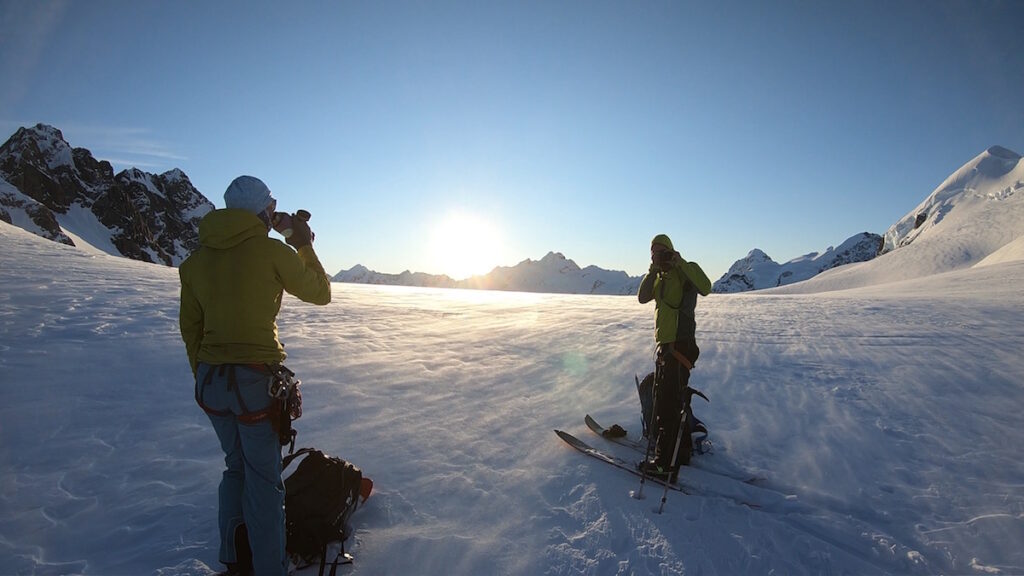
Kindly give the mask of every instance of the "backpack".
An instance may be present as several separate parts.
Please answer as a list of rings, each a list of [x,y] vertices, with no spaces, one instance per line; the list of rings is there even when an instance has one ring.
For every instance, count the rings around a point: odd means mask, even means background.
[[[689,440],[690,451],[684,448],[680,450],[680,461],[685,465],[689,463],[691,453],[703,454],[709,451],[705,444],[711,445],[707,439],[708,431],[704,423],[693,414],[691,400],[693,395],[698,395],[706,400],[709,400],[701,391],[687,387],[687,397],[684,402],[685,417],[683,436],[685,442]],[[654,416],[653,412],[655,379],[655,372],[649,372],[642,381],[635,375],[637,389],[641,404],[643,437],[649,438],[650,431],[653,426]]]
[[[353,532],[348,520],[360,504],[368,498],[372,488],[372,480],[363,477],[359,468],[337,457],[333,457],[313,448],[303,448],[283,459],[283,469],[300,456],[305,456],[292,474],[285,479],[286,551],[298,567],[310,566],[319,557],[321,576],[325,573],[328,544],[340,542],[340,550],[335,557],[330,574],[335,575],[339,563],[347,564],[352,562],[352,556],[344,552],[344,543]]]

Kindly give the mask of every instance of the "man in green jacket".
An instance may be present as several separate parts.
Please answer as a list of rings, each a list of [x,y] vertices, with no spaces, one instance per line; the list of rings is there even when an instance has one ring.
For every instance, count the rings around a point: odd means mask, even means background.
[[[711,283],[698,264],[684,260],[674,248],[668,235],[660,234],[653,238],[651,245],[651,265],[648,274],[642,279],[638,292],[638,300],[642,304],[655,300],[656,373],[654,395],[654,422],[649,428],[656,439],[655,459],[644,464],[648,473],[664,478],[674,479],[679,464],[688,464],[690,457],[690,438],[685,430],[675,463],[673,457],[684,411],[689,400],[688,387],[690,373],[700,353],[695,338],[695,309],[698,294],[707,296],[711,289]]]
[[[293,232],[286,240],[295,250],[268,236],[276,203],[266,185],[257,178],[242,175],[231,183],[224,195],[226,208],[206,214],[199,226],[200,247],[180,265],[181,295],[180,328],[196,383],[196,400],[208,414],[224,452],[226,467],[219,488],[219,560],[228,566],[228,573],[246,572],[250,559],[239,555],[239,550],[251,549],[251,564],[257,576],[285,576],[288,564],[285,548],[284,487],[281,477],[281,444],[268,416],[273,405],[267,389],[272,379],[269,367],[282,363],[286,355],[278,337],[276,322],[284,290],[306,302],[325,305],[331,301],[331,284],[312,247],[312,233],[304,220],[292,218]]]

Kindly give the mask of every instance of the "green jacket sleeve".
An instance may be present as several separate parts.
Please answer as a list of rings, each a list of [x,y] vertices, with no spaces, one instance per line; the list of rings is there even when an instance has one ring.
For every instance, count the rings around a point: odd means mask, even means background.
[[[706,296],[711,292],[712,284],[710,280],[701,268],[696,262],[684,262],[682,265],[682,270],[693,284],[701,295]]]
[[[311,246],[305,246],[294,252],[281,243],[284,254],[278,260],[278,271],[285,291],[306,302],[321,305],[327,305],[331,300],[331,288],[329,279]]]
[[[657,276],[657,272],[650,272],[642,278],[638,291],[638,299],[641,304],[645,304],[654,298],[654,281]]]
[[[179,317],[179,323],[181,335],[186,347],[187,354],[193,374],[195,375],[197,366],[197,356],[201,345],[204,332],[204,318],[203,311],[199,303],[186,280],[182,277]]]

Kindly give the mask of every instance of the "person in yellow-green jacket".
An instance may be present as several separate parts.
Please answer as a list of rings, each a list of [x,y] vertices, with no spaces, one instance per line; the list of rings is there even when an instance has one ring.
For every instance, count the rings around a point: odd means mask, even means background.
[[[272,369],[287,357],[278,336],[276,320],[285,291],[306,302],[325,306],[331,299],[331,284],[312,247],[312,233],[304,219],[292,218],[292,231],[285,243],[269,237],[277,203],[267,186],[257,178],[242,175],[231,182],[224,195],[226,208],[208,213],[199,224],[200,247],[178,267],[181,282],[180,331],[196,382],[195,397],[212,423],[225,456],[225,469],[219,487],[219,560],[227,566],[229,574],[286,575],[288,566],[285,544],[284,493],[280,439],[269,418],[274,399],[269,396]]]
[[[667,235],[659,234],[651,242],[651,264],[639,287],[638,298],[641,304],[655,300],[655,318],[656,364],[653,408],[653,422],[647,425],[656,443],[654,459],[643,464],[649,474],[674,481],[679,464],[688,464],[690,457],[690,437],[685,429],[678,453],[673,460],[681,422],[689,401],[689,377],[700,352],[695,336],[696,329],[695,310],[698,295],[708,295],[711,290],[711,282],[697,263],[687,261],[676,251]]]

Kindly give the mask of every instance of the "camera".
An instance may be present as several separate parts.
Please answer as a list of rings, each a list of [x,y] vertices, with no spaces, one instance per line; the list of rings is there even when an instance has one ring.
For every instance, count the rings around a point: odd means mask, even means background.
[[[274,212],[271,221],[272,227],[286,239],[290,237],[293,233],[293,219],[298,219],[308,223],[311,217],[310,212],[299,209],[293,215],[283,212]]]
[[[671,251],[667,250],[664,250],[652,253],[652,262],[657,265],[664,267],[670,265],[674,259],[675,253]]]

